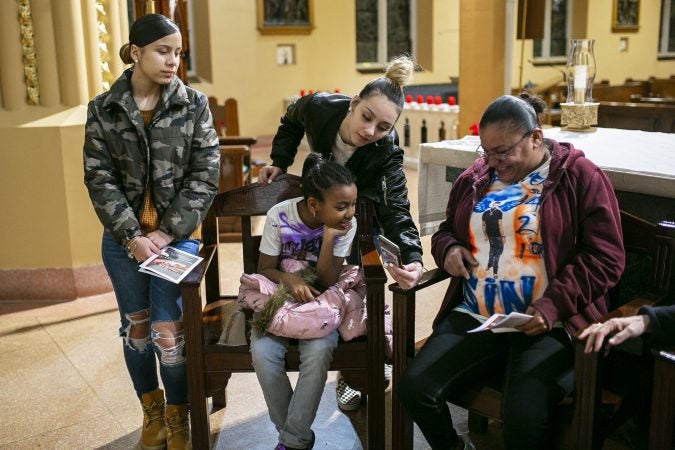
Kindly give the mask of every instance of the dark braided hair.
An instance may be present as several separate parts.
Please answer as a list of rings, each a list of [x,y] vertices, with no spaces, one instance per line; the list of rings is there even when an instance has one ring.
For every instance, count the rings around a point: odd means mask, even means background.
[[[349,186],[355,183],[354,177],[349,170],[340,164],[333,161],[325,161],[319,153],[311,152],[304,161],[302,173],[302,189],[304,198],[314,197],[320,201],[324,201],[324,194],[334,186]]]

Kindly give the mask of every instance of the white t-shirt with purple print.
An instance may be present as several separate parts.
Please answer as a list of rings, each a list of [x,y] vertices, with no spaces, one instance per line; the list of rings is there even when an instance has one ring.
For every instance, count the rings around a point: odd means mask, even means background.
[[[272,256],[279,256],[279,261],[289,258],[308,262],[313,265],[317,264],[323,237],[323,226],[313,229],[309,228],[301,219],[298,212],[298,203],[304,199],[299,197],[278,203],[268,211],[259,249],[262,253]],[[352,242],[356,234],[356,220],[353,216],[351,228],[346,234],[335,239],[333,251],[334,256],[341,257],[346,257],[350,254]]]

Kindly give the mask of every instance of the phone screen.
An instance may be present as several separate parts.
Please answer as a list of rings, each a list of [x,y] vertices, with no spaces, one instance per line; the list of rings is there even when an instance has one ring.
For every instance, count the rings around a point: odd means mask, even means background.
[[[380,249],[380,253],[383,264],[386,265],[392,264],[398,266],[402,266],[401,260],[400,251],[399,247],[394,243],[382,235],[378,235],[378,241]]]

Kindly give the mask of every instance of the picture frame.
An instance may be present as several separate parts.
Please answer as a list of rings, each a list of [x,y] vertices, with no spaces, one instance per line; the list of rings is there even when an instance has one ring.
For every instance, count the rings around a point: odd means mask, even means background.
[[[277,65],[295,65],[295,44],[277,44],[276,55],[276,61]]]
[[[296,35],[310,34],[313,29],[313,0],[257,0],[257,27],[261,35]]]
[[[639,20],[640,0],[613,0],[612,25],[612,32],[636,32],[639,28]]]

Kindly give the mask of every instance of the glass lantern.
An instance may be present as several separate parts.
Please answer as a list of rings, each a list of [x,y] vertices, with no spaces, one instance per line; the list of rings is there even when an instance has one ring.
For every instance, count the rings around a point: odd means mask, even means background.
[[[593,102],[592,89],[596,72],[596,63],[594,53],[594,39],[573,39],[569,41],[567,68],[567,101],[561,104],[561,125],[563,129],[575,131],[587,132],[596,130],[599,103]]]
[[[596,72],[596,65],[594,53],[594,39],[573,39],[569,41],[567,66],[568,88],[567,102],[577,104],[592,102],[592,89]]]

